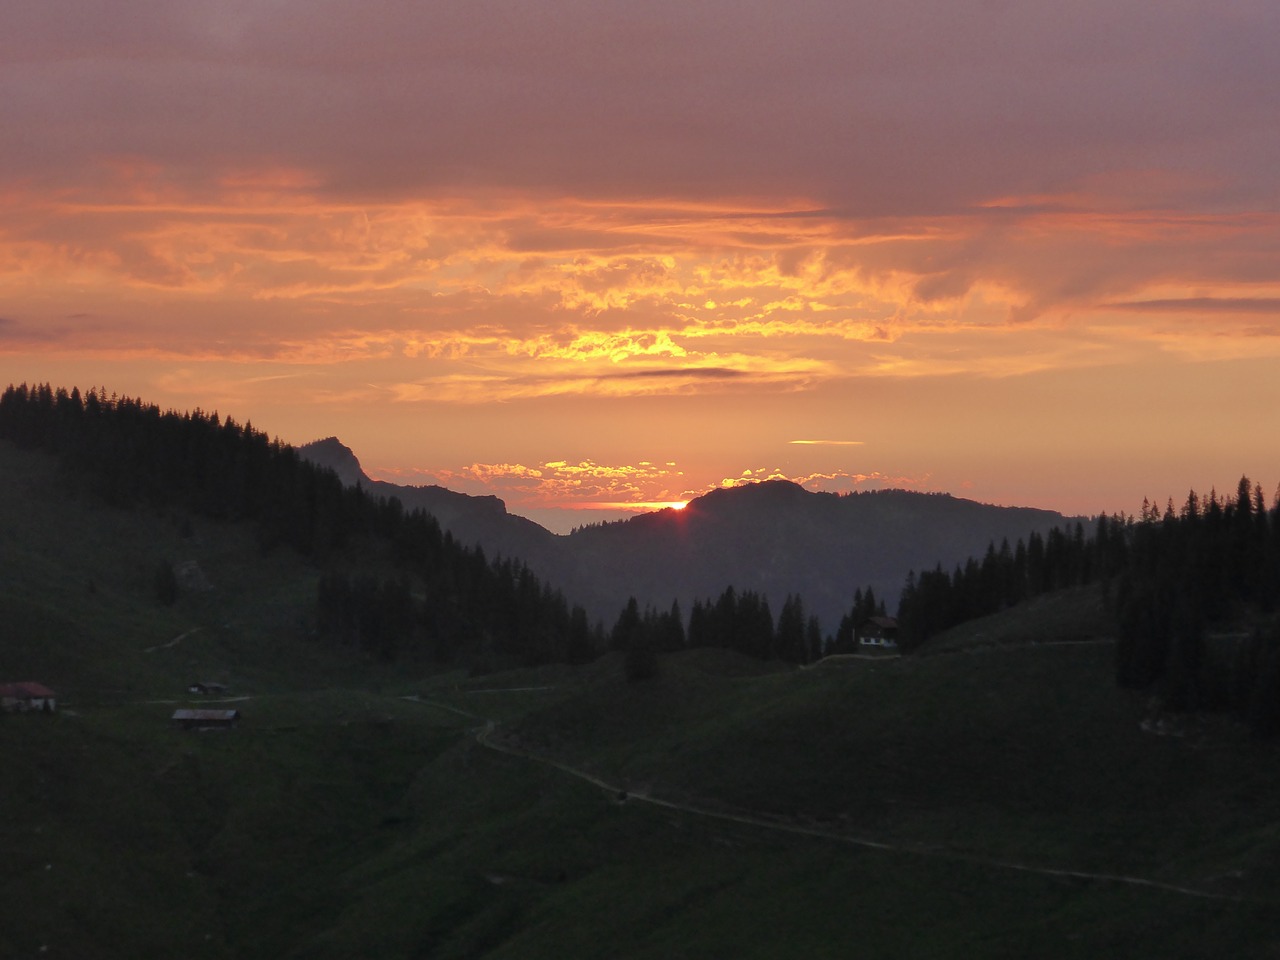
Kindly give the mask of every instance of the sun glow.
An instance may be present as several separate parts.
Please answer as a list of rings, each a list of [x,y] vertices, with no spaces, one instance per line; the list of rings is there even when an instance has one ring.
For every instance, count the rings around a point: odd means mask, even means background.
[[[576,503],[572,505],[574,509],[609,511],[621,511],[641,513],[656,512],[664,509],[683,510],[688,504],[688,499],[679,501],[629,501]]]

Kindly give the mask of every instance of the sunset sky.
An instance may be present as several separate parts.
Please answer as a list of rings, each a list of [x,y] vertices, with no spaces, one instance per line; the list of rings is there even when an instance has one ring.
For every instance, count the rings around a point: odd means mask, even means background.
[[[0,379],[104,389],[179,409],[216,410],[294,444],[336,434],[375,478],[501,495],[510,509],[561,530],[637,505],[681,501],[725,483],[782,475],[823,491],[903,487],[1082,513],[1125,511],[1252,476],[1272,494],[1280,477],[1280,10],[1275,0],[1227,2],[864,0],[522,0],[112,0],[43,0],[0,9]]]

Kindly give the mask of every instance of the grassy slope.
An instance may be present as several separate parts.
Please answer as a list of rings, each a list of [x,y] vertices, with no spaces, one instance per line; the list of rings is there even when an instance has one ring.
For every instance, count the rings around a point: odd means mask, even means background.
[[[1095,648],[1039,648],[979,670],[980,655],[859,665],[830,672],[795,672],[743,679],[706,668],[704,655],[671,659],[660,683],[639,688],[599,681],[506,727],[528,750],[554,754],[628,788],[726,811],[770,812],[777,823],[902,843],[909,851],[886,851],[648,806],[572,781],[531,761],[479,755],[469,746],[452,776],[431,786],[431,809],[447,809],[465,838],[431,861],[508,880],[486,891],[477,882],[471,905],[502,903],[508,931],[493,956],[832,956],[1036,957],[1264,955],[1280,933],[1274,912],[1280,881],[1271,866],[1277,848],[1269,814],[1277,783],[1265,765],[1271,753],[1228,738],[1198,745],[1138,733],[1136,704],[1082,688],[1108,673]],[[1251,898],[1249,902],[1203,899],[1156,889],[1015,871],[989,862],[1005,858],[1051,867],[1129,873]],[[480,774],[505,778],[472,822],[456,790],[468,790]],[[1017,699],[1007,687],[1055,678],[1050,707]],[[427,831],[396,847],[396,858],[409,858],[419,842],[435,852],[449,840]],[[1107,700],[1110,711],[1066,734],[1051,730],[1056,722],[1094,711]],[[876,706],[889,710],[882,723],[852,729],[859,714]],[[968,711],[982,689],[1004,707]],[[957,732],[936,736],[944,701]],[[1132,762],[1136,768],[1105,769],[1107,762]],[[919,696],[918,707],[889,704]]]
[[[1280,835],[1270,819],[1280,787],[1274,752],[1215,726],[1175,738],[1141,733],[1142,704],[1112,688],[1107,646],[1019,646],[1019,640],[1063,636],[1063,609],[989,622],[975,635],[944,638],[937,656],[776,671],[711,650],[669,658],[655,684],[625,685],[615,660],[487,677],[400,675],[315,648],[296,629],[314,588],[314,572],[284,554],[259,557],[247,531],[197,525],[197,540],[182,540],[177,517],[110,511],[86,502],[64,503],[46,461],[0,450],[1,674],[47,682],[63,693],[64,710],[54,717],[0,717],[0,753],[8,782],[0,794],[0,835],[7,857],[0,879],[0,956],[106,957],[931,957],[1264,956],[1280,947]],[[619,799],[544,763],[487,750],[473,738],[484,717],[500,721],[503,737],[636,790],[909,847],[891,852]],[[165,718],[193,676],[231,680],[245,721],[233,734],[181,734]],[[1250,898],[1241,903],[1000,868],[991,859],[1142,876]],[[154,568],[161,558],[197,560],[216,588],[161,609],[152,602]]]
[[[652,783],[663,792],[711,798],[733,806],[828,824],[848,824],[856,833],[996,856],[1030,858],[1082,868],[1163,873],[1191,882],[1175,865],[1203,848],[1222,824],[1266,831],[1271,811],[1257,799],[1274,793],[1273,750],[1241,739],[1233,732],[1159,738],[1140,732],[1140,707],[1106,686],[1108,651],[1104,648],[1055,648],[842,667],[835,671],[768,677],[712,693],[669,681],[667,691],[619,692],[606,703],[573,702],[531,722],[526,737],[534,744],[545,730],[562,742],[551,749],[608,767],[632,783]],[[565,745],[566,730],[590,730]]]

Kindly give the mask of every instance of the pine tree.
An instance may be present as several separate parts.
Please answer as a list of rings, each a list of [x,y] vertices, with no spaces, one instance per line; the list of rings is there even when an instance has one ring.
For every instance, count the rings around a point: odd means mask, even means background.
[[[796,595],[788,595],[779,615],[776,631],[776,652],[781,659],[794,663],[803,663],[809,659],[806,652],[806,621],[801,598]]]

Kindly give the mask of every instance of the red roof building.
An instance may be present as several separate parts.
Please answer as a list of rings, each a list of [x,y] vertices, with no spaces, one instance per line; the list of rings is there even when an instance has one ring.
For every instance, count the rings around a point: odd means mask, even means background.
[[[0,684],[0,708],[7,712],[27,712],[32,710],[48,712],[53,712],[56,708],[56,694],[44,685],[34,682]]]

